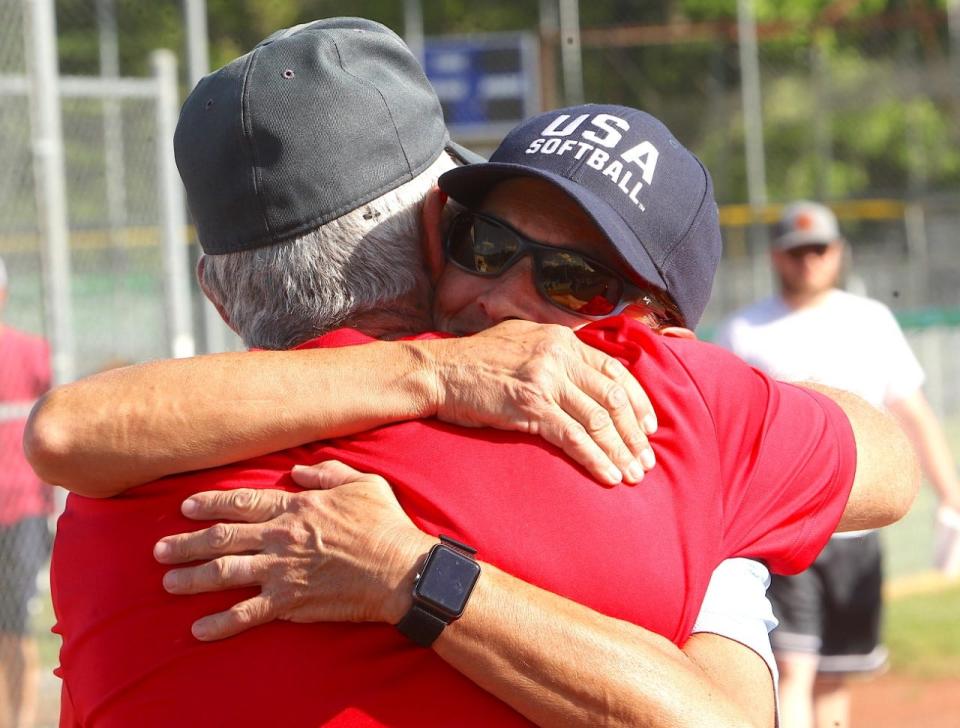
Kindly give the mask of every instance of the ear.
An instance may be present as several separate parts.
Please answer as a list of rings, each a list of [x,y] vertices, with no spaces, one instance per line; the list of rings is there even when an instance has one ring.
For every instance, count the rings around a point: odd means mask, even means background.
[[[435,185],[426,195],[422,208],[422,227],[423,233],[421,243],[424,262],[427,268],[432,284],[436,285],[445,266],[445,258],[443,248],[443,212],[448,196]]]
[[[196,273],[199,285],[204,294],[213,305],[224,322],[228,327],[235,331],[232,325],[225,309],[220,302],[213,297],[210,292],[205,283],[204,274],[206,255],[202,253],[197,263]]]
[[[625,307],[620,315],[636,320],[652,328],[658,334],[675,338],[696,339],[696,335],[693,331],[683,327],[669,326],[661,328],[655,328],[650,323],[651,315],[646,309],[636,304],[632,304]]]
[[[660,329],[659,333],[663,336],[693,340],[697,339],[695,332],[689,329],[683,327],[670,326]]]

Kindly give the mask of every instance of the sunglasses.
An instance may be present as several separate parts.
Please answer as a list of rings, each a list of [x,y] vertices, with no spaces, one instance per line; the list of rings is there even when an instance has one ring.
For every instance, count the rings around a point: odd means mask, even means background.
[[[829,246],[826,244],[813,243],[794,247],[787,250],[787,254],[793,259],[798,261],[811,254],[821,258],[827,251]]]
[[[494,216],[475,212],[460,213],[453,221],[446,238],[446,253],[448,260],[465,272],[484,277],[498,277],[526,255],[533,256],[534,281],[538,290],[545,299],[562,310],[586,317],[603,317],[619,313],[630,304],[641,303],[659,313],[660,307],[654,298],[600,262],[573,250],[544,244],[529,238]]]

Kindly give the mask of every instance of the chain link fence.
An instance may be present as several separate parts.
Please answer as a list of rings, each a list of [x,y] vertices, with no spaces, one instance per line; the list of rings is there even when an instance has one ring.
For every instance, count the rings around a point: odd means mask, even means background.
[[[16,330],[57,340],[58,327],[69,321],[69,335],[53,365],[60,379],[84,375],[121,364],[192,352],[193,319],[184,208],[178,183],[171,195],[172,127],[179,106],[175,57],[155,54],[132,65],[142,76],[120,76],[119,27],[103,14],[115,10],[111,1],[58,3],[59,44],[54,44],[51,73],[59,75],[53,86],[38,81],[43,72],[43,6],[54,6],[41,0],[1,0],[0,5],[0,198],[0,256],[6,263],[9,285],[3,316],[3,378],[0,387],[0,549],[0,655],[0,726],[33,725],[29,713],[40,707],[40,725],[55,725],[58,687],[48,668],[56,663],[56,644],[49,632],[52,620],[47,600],[31,600],[38,577],[43,597],[47,591],[45,565],[48,554],[46,528],[50,489],[30,477],[20,447],[25,413],[44,387],[38,384],[28,391],[35,357],[10,340]],[[50,274],[58,212],[46,186],[57,150],[62,153],[62,176],[66,203],[63,215],[69,246],[66,261],[67,279]],[[45,136],[40,95],[55,92],[61,135]],[[77,59],[76,42],[90,43],[90,31],[99,47],[99,65],[93,71]],[[20,614],[27,604],[37,612],[23,625]],[[39,639],[44,671],[36,672],[37,643]],[[33,498],[42,498],[45,507],[38,513]]]
[[[38,362],[29,343],[24,351],[23,341],[10,327],[38,334],[43,332],[41,268],[37,237],[37,216],[31,141],[31,110],[27,96],[10,88],[27,74],[25,21],[22,2],[5,0],[0,5],[0,139],[0,232],[5,240],[0,255],[6,265],[0,274],[0,307],[4,307],[0,327],[0,515],[0,726],[24,725],[37,704],[36,693],[40,674],[36,667],[36,642],[31,639],[32,629],[49,629],[49,624],[30,626],[30,610],[40,571],[47,556],[46,517],[48,491],[33,478],[19,449],[26,412],[45,384],[35,379],[37,367],[48,368],[46,360]],[[12,361],[14,355],[23,360]]]

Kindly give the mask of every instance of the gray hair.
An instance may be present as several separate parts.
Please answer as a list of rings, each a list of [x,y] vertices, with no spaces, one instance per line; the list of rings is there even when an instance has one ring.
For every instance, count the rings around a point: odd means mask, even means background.
[[[247,346],[265,349],[288,349],[342,325],[351,317],[376,309],[430,283],[422,265],[420,213],[425,196],[441,174],[457,164],[444,152],[426,170],[412,180],[358,208],[295,239],[242,252],[205,257],[202,283],[209,296],[225,309],[230,322]]]

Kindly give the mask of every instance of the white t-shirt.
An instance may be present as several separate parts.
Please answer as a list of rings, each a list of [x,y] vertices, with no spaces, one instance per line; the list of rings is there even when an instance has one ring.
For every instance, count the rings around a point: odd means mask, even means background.
[[[877,407],[883,407],[914,393],[923,385],[924,373],[890,310],[880,302],[834,289],[818,305],[798,310],[791,310],[780,297],[765,299],[736,313],[722,324],[716,342],[733,352],[748,363],[777,379],[785,381],[812,381],[855,393]]]
[[[779,297],[764,299],[734,314],[721,325],[715,342],[730,350],[751,365],[782,381],[812,381],[856,394],[880,409],[915,393],[923,385],[924,373],[890,310],[880,302],[834,289],[816,306],[793,310]],[[838,537],[851,537],[864,532],[849,532]]]

